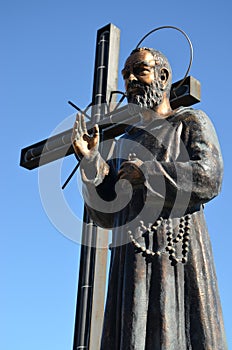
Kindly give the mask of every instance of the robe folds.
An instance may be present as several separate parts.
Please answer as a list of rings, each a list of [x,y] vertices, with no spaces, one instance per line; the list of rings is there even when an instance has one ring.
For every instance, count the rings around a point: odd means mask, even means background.
[[[211,200],[220,192],[223,172],[223,167],[220,149],[214,127],[205,113],[199,110],[182,107],[174,111],[172,115],[165,119],[154,118],[151,122],[127,128],[126,132],[116,143],[113,156],[107,162],[110,174],[104,175],[102,170],[106,163],[100,155],[94,160],[82,164],[82,169],[85,174],[83,178],[83,193],[87,209],[91,217],[97,225],[112,229],[111,260],[101,350],[227,350],[222,314],[211,245],[204,217],[204,204]],[[121,164],[127,159],[139,159],[143,162],[140,169],[144,177],[143,183],[130,187],[126,181],[118,183],[117,174]],[[185,219],[189,230],[188,243],[184,242],[181,234]],[[172,239],[176,261],[172,259],[171,252],[166,248]],[[95,200],[99,196],[99,206],[92,204]]]

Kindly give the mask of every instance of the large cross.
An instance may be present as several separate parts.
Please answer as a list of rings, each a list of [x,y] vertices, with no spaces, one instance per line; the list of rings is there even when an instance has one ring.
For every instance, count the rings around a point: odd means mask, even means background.
[[[98,248],[100,247],[107,246],[106,235],[101,233],[101,229],[93,223],[84,209],[84,212],[81,252],[75,323],[73,346],[73,350],[82,349],[96,350],[100,349],[100,344],[104,310],[106,274],[107,249]],[[99,124],[101,133],[104,133],[104,139],[113,139],[123,133],[126,125],[124,121],[136,122],[136,117],[131,117],[127,110],[127,106],[121,107],[111,111],[110,105],[107,111],[102,109],[102,104],[108,104],[113,91],[117,91],[120,30],[112,24],[107,25],[97,31],[92,104],[96,107],[92,108],[91,120],[86,124],[89,131],[96,122]],[[39,142],[21,150],[21,156],[20,165],[30,170],[74,153],[71,143],[72,128],[47,139]],[[200,82],[191,76],[188,76],[180,87],[178,82],[174,83],[172,87],[170,100],[172,108],[176,108],[180,106],[189,106],[200,101]]]

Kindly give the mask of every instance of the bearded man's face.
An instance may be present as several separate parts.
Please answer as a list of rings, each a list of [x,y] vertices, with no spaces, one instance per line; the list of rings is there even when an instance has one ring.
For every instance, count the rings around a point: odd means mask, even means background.
[[[143,108],[153,109],[162,102],[163,92],[160,87],[157,78],[155,70],[155,61],[153,56],[148,50],[143,50],[133,53],[127,60],[124,68],[122,72],[125,83],[126,90],[128,103],[137,105]]]

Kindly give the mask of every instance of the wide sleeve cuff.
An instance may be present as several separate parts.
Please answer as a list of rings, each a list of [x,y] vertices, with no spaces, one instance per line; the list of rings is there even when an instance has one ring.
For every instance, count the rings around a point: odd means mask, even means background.
[[[94,158],[90,160],[83,158],[80,165],[81,174],[82,180],[86,185],[89,184],[96,186],[100,185],[103,181],[106,175],[108,175],[109,171],[109,166],[101,156],[99,152],[98,152]]]

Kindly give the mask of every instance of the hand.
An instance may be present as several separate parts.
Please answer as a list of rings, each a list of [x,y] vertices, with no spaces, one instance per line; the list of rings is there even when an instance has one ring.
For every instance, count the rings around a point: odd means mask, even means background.
[[[128,180],[132,185],[139,185],[144,183],[145,182],[145,178],[142,171],[139,168],[139,166],[141,166],[143,162],[137,158],[134,158],[134,160],[129,160],[122,163],[120,169],[118,173],[118,178],[119,180],[122,179]]]
[[[81,115],[77,114],[75,123],[73,127],[73,130],[71,139],[74,150],[78,157],[84,157],[88,160],[91,160],[97,155],[99,146],[99,129],[97,123],[94,127],[92,136],[89,135],[87,130],[86,125],[84,118],[84,115]]]

